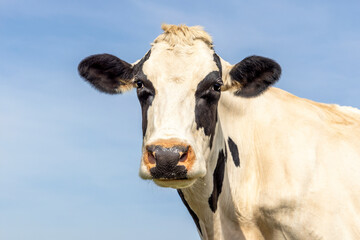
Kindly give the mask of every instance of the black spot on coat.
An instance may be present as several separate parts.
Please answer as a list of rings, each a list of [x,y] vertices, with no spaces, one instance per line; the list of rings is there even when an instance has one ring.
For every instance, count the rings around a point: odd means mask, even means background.
[[[185,199],[185,198],[181,190],[177,190],[178,193],[182,201],[186,207],[188,211],[192,217],[197,227],[197,228],[201,235],[202,235],[202,231],[200,226],[199,219],[196,214],[190,207],[186,200]]]
[[[222,149],[219,153],[216,167],[215,168],[213,175],[213,191],[211,195],[208,200],[210,208],[214,213],[216,212],[217,208],[218,199],[222,190],[222,187],[224,178],[226,161],[227,156],[226,150],[226,146],[225,148],[225,153]]]
[[[228,144],[233,160],[236,167],[239,167],[240,166],[240,162],[238,149],[237,146],[233,140],[229,137],[228,140]]]

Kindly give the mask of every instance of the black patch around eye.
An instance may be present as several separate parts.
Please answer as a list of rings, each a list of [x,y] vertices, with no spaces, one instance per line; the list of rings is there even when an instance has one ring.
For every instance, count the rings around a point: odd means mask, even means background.
[[[193,219],[197,227],[197,228],[201,235],[202,235],[202,231],[200,225],[198,216],[196,214],[191,208],[187,202],[184,196],[184,195],[181,190],[177,190],[178,193],[183,203],[186,207],[188,211]]]
[[[147,89],[141,89],[140,91],[139,89],[138,98],[139,100],[141,105],[145,105],[148,104],[150,105],[146,107],[152,106],[151,105],[151,104],[153,100],[154,96],[153,92]]]
[[[213,71],[208,74],[198,85],[195,94],[196,105],[195,106],[195,121],[197,125],[197,129],[203,128],[206,136],[210,136],[210,148],[212,147],[212,143],[215,131],[216,124],[217,120],[217,109],[218,101],[220,97],[220,92],[214,90],[213,88],[214,84],[220,81],[220,75],[218,71]]]
[[[236,167],[240,167],[240,160],[239,155],[238,148],[234,141],[229,137],[228,140],[228,144],[233,160]]]
[[[149,58],[151,54],[151,50],[149,50],[145,56],[134,66],[134,72],[136,73],[135,78],[135,83],[140,80],[142,84],[141,88],[137,88],[137,93],[139,101],[141,106],[142,114],[142,123],[143,137],[144,137],[146,133],[148,120],[147,119],[147,115],[148,109],[152,104],[153,100],[155,96],[155,89],[152,83],[148,79],[146,75],[144,74],[142,69],[143,65]]]
[[[225,148],[225,153],[223,149],[219,152],[218,157],[217,163],[213,174],[213,190],[211,195],[208,200],[209,206],[211,210],[215,213],[217,209],[217,207],[218,199],[222,190],[222,187],[224,178],[226,161],[227,156],[226,147]]]
[[[143,80],[142,82],[143,86],[142,87],[137,89],[137,93],[139,101],[141,106],[142,112],[142,124],[143,136],[144,138],[147,128],[148,121],[147,118],[147,113],[149,108],[152,104],[153,100],[155,96],[155,90],[152,84],[149,80]]]
[[[140,101],[146,100],[148,97],[156,95],[155,94],[155,90],[151,82],[152,81],[147,80],[147,78],[144,74],[141,81],[140,80],[136,81],[137,89],[137,94]],[[139,86],[140,85],[142,86]]]
[[[221,85],[222,83],[220,75],[221,74],[217,71],[212,71],[198,84],[197,89],[195,95],[197,97],[202,97],[213,90],[213,86],[217,83]]]

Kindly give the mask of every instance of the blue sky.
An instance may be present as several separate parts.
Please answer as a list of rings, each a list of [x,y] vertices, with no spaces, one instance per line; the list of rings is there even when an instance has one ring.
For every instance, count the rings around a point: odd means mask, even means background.
[[[212,35],[217,53],[226,60],[234,64],[250,54],[262,55],[277,60],[283,68],[283,74],[277,86],[299,96],[323,102],[360,107],[360,27],[360,1],[287,1],[283,0],[227,1],[164,1],[127,0],[119,1],[42,1],[0,0],[0,239],[8,240],[119,239],[198,239],[196,228],[175,190],[159,188],[151,182],[141,180],[138,176],[141,142],[141,123],[140,108],[134,92],[113,96],[97,92],[77,75],[77,64],[86,56],[97,53],[111,53],[129,62],[134,62],[145,54],[154,38],[161,33],[160,23],[202,25]]]

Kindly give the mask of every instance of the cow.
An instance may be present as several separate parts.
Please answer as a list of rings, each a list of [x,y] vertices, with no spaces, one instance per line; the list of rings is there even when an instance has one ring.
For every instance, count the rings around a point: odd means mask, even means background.
[[[360,110],[350,107],[319,103],[298,97],[272,86],[281,76],[281,67],[274,60],[259,56],[250,56],[233,65],[225,61],[215,53],[211,36],[199,26],[172,25],[162,24],[163,33],[157,37],[144,57],[133,64],[128,63],[110,54],[99,54],[90,56],[81,61],[78,67],[79,74],[99,91],[111,94],[118,94],[135,88],[141,105],[143,141],[139,175],[144,179],[152,179],[158,186],[175,188],[196,224],[200,238],[208,240],[241,239],[360,239]]]

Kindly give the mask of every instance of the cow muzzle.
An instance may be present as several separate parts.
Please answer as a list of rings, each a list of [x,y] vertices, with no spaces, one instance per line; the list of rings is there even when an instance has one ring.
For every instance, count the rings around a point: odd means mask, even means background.
[[[170,182],[176,180],[180,181],[181,180],[185,182],[188,180],[188,173],[191,169],[195,161],[195,155],[193,150],[191,146],[181,141],[173,139],[168,140],[162,140],[154,142],[145,146],[145,150],[143,154],[143,161],[152,178],[158,185],[165,186],[171,186]]]

